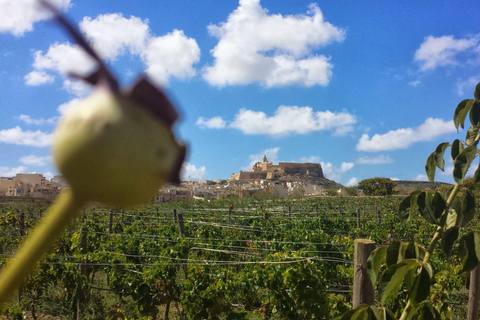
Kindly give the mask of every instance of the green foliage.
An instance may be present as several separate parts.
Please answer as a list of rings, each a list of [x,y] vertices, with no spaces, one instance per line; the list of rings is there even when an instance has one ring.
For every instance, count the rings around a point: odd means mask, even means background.
[[[396,186],[396,182],[388,178],[374,177],[376,178],[371,178],[360,181],[358,185],[358,189],[362,191],[365,195],[374,196],[381,196],[392,195]]]
[[[458,239],[461,233],[474,218],[476,205],[475,197],[472,191],[476,182],[480,181],[480,165],[473,179],[466,180],[465,175],[479,151],[477,145],[480,138],[480,83],[475,87],[474,99],[463,100],[456,108],[453,117],[455,128],[464,128],[465,120],[468,114],[471,125],[467,132],[464,143],[457,139],[450,145],[447,141],[442,143],[427,157],[425,169],[429,180],[433,182],[436,169],[444,170],[444,155],[447,147],[451,147],[451,154],[454,165],[453,175],[456,185],[448,191],[445,199],[439,191],[414,191],[399,204],[398,216],[402,222],[409,223],[417,213],[436,229],[428,247],[425,251],[420,244],[412,243],[401,243],[397,241],[392,242],[386,249],[380,248],[372,252],[367,264],[368,272],[373,284],[378,286],[378,300],[382,308],[392,307],[400,320],[412,319],[415,314],[418,319],[441,319],[450,317],[443,303],[431,296],[431,287],[435,278],[430,262],[437,244],[441,242],[442,253],[449,258],[454,250],[454,244],[458,241],[457,255],[460,263],[461,270],[465,272],[473,270],[480,262],[480,235],[474,232],[468,232]],[[355,319],[385,319],[386,315],[380,308],[372,306],[360,306],[342,315],[342,320]],[[375,182],[363,180],[358,185],[366,194],[375,194],[371,191]],[[399,299],[403,292],[406,296],[405,303]],[[460,191],[463,183],[467,185]],[[393,303],[391,297],[395,297]]]

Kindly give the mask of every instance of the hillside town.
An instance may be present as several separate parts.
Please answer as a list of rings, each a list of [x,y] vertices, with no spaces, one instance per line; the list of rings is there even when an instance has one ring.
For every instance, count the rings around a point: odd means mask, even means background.
[[[178,200],[205,200],[235,197],[280,197],[319,196],[324,195],[326,191],[331,189],[341,191],[342,186],[324,177],[321,165],[313,163],[291,163],[281,162],[276,166],[265,157],[262,162],[256,162],[249,171],[241,171],[237,174],[233,173],[230,179],[222,180],[184,181],[177,185],[167,185],[159,190],[153,201],[160,202],[168,202]],[[34,173],[19,173],[12,177],[0,177],[0,196],[19,197],[25,196],[30,197],[55,198],[67,185],[62,176],[55,176],[48,181],[42,174]]]

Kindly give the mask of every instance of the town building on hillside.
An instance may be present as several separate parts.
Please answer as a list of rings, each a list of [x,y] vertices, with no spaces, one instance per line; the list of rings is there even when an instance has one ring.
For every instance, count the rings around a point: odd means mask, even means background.
[[[58,186],[48,180],[41,174],[26,174],[20,173],[13,177],[4,177],[0,178],[0,196],[10,196],[14,197],[25,196],[49,198],[55,198],[59,194],[60,190]]]
[[[285,177],[299,175],[306,176],[304,177],[324,178],[323,171],[321,165],[317,163],[297,163],[281,162],[277,165],[274,165],[271,161],[270,163],[265,155],[263,161],[255,163],[253,167],[248,171],[241,171],[238,174],[232,173],[231,180],[239,181],[246,180],[261,180],[259,179],[276,180],[281,179]]]

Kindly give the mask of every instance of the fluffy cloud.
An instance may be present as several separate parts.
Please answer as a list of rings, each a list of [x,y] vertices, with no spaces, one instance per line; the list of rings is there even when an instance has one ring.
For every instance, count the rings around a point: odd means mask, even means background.
[[[458,79],[456,85],[456,87],[458,95],[462,96],[465,94],[469,94],[469,97],[466,98],[470,98],[473,96],[473,92],[478,82],[479,83],[480,82],[480,78],[476,77],[470,77],[469,79],[463,80]]]
[[[345,185],[345,186],[350,187],[358,185],[358,179],[356,177],[352,177]]]
[[[20,158],[20,162],[25,165],[30,166],[46,166],[48,162],[52,161],[50,156],[37,156],[32,154],[32,155],[25,156]]]
[[[452,36],[442,36],[440,37],[428,36],[420,46],[420,48],[415,52],[414,61],[418,62],[422,71],[432,70],[440,66],[456,65],[458,62],[456,58],[461,53],[473,48],[478,45],[480,39],[478,36],[469,38],[460,39],[456,39]]]
[[[332,163],[328,162],[323,162],[323,161],[319,163],[321,164],[324,176],[328,179],[336,181],[340,181],[341,179],[342,174],[349,171],[354,167],[354,163],[350,163],[344,162],[341,163],[340,167],[335,167]]]
[[[206,169],[204,166],[198,168],[194,165],[187,162],[184,162],[183,167],[182,165],[181,176],[183,181],[197,180],[204,180],[207,174]]]
[[[220,117],[214,117],[209,119],[203,118],[205,117],[201,117],[196,121],[196,125],[200,127],[200,128],[219,129],[224,128],[226,125],[226,121],[224,120]]]
[[[416,181],[428,181],[428,178],[426,174],[419,174],[413,179]]]
[[[40,131],[41,130],[33,131],[23,131],[20,127],[16,126],[16,127],[9,129],[0,130],[0,142],[11,144],[30,146],[39,147],[45,147],[51,145],[53,137],[53,134]]]
[[[293,134],[305,134],[316,131],[328,130],[332,130],[335,135],[344,135],[352,130],[356,120],[355,116],[346,112],[336,113],[329,111],[320,111],[314,112],[311,107],[284,106],[280,106],[275,112],[273,116],[267,116],[264,112],[245,109],[241,109],[236,115],[234,120],[229,127],[240,130],[245,134],[256,134],[274,136],[283,136]]]
[[[194,76],[196,72],[192,65],[199,61],[200,55],[200,50],[196,42],[193,38],[189,38],[184,35],[183,31],[179,30],[174,31],[162,37],[157,37],[152,39],[142,55],[144,61],[146,65],[146,71],[148,75],[162,85],[168,83],[170,77],[174,77],[178,79],[188,79]]]
[[[49,18],[50,14],[40,6],[38,0],[0,0],[0,33],[10,33],[16,36],[22,36],[25,32],[32,31],[34,23]],[[61,9],[67,9],[70,5],[70,0],[50,0],[49,2]]]
[[[205,68],[203,76],[208,83],[220,87],[228,85],[243,85],[251,83],[259,83],[266,87],[283,86],[295,84],[309,87],[316,85],[326,86],[329,82],[332,75],[332,65],[326,56],[312,54],[312,50],[344,39],[345,31],[325,21],[322,13],[317,4],[311,4],[306,15],[284,16],[277,14],[268,14],[267,10],[261,7],[260,0],[240,0],[239,6],[229,16],[226,21],[219,24],[208,26],[208,30],[211,35],[219,39],[218,43],[211,52],[215,60],[213,65]]]
[[[356,161],[357,164],[383,164],[394,163],[395,161],[391,157],[387,155],[388,156],[382,155],[378,155],[380,156],[366,156],[358,158]]]
[[[41,118],[37,119],[33,118],[30,116],[22,114],[17,118],[27,124],[38,125],[51,124],[55,124],[58,119],[57,117],[48,118],[48,119]]]
[[[43,84],[49,83],[53,83],[55,79],[55,77],[49,74],[44,71],[33,71],[29,73],[24,77],[24,79],[26,84],[30,86],[37,86]]]
[[[375,134],[370,138],[368,134],[363,134],[356,146],[357,151],[364,151],[373,152],[389,150],[405,149],[417,142],[431,140],[443,134],[457,131],[451,121],[443,121],[442,119],[434,118],[427,118],[423,124],[416,128],[403,128],[395,130],[392,130],[385,134]]]
[[[241,170],[247,171],[251,169],[256,162],[261,162],[263,161],[263,157],[266,156],[269,162],[278,162],[278,153],[280,149],[280,147],[272,147],[274,148],[269,148],[262,151],[256,154],[253,154],[249,156],[249,164],[246,166],[241,168]]]
[[[0,165],[0,177],[11,177],[15,176],[18,173],[22,173],[26,171],[27,167],[23,166],[16,167],[12,168],[6,167],[1,167]]]
[[[80,28],[88,40],[99,53],[101,57],[111,62],[120,56],[126,54],[138,57],[144,63],[147,74],[154,80],[160,84],[167,84],[170,78],[187,79],[196,75],[193,65],[199,61],[200,55],[200,50],[195,40],[186,36],[181,30],[175,30],[171,33],[158,37],[151,34],[148,24],[148,20],[142,20],[137,17],[124,18],[121,13],[99,15],[97,18],[85,17],[80,23]],[[33,71],[25,77],[27,84],[36,85],[53,82],[53,74],[58,73],[64,75],[71,73],[85,75],[93,71],[96,63],[81,49],[76,45],[68,43],[55,43],[50,46],[47,52],[39,51],[34,53]],[[88,86],[78,81],[68,79],[64,79],[64,88],[75,95],[80,96],[86,95],[89,91]]]

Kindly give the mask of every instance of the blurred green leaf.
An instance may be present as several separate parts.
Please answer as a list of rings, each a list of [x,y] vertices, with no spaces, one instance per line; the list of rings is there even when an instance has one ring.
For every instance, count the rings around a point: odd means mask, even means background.
[[[442,320],[440,313],[433,307],[430,301],[425,301],[422,305],[419,311],[419,316],[418,320]]]
[[[436,153],[434,152],[432,152],[427,159],[426,163],[425,168],[426,173],[429,180],[429,181],[433,182],[434,181],[436,168],[436,163],[435,159],[436,157]]]
[[[389,267],[398,263],[399,261],[399,255],[401,244],[402,243],[398,241],[394,241],[387,247],[386,256],[386,262],[388,267]]]
[[[380,269],[383,263],[385,263],[386,259],[386,254],[388,247],[389,246],[383,246],[374,250],[370,255],[367,261],[367,272],[370,279],[374,287],[375,287]]]
[[[463,145],[463,144],[459,139],[455,139],[453,143],[452,144],[451,152],[452,160],[455,161],[455,160],[460,153],[464,150]]]
[[[416,277],[411,293],[410,298],[413,304],[413,305],[417,305],[427,299],[430,294],[430,277],[428,272],[425,268],[421,267],[419,272]]]
[[[446,230],[442,238],[442,244],[441,242],[442,251],[445,255],[445,256],[449,257],[451,255],[454,242],[458,239],[459,233],[459,228],[455,227]]]
[[[457,157],[454,163],[454,168],[453,175],[456,183],[462,184],[466,173],[468,169],[468,168],[474,159],[477,153],[477,148],[475,147],[468,147],[462,151]]]
[[[381,280],[379,284],[378,289],[380,300],[381,305],[384,306],[388,298],[392,295],[396,295],[400,287],[403,282],[405,275],[411,270],[420,266],[421,262],[415,259],[408,259],[401,262],[391,266],[382,274]]]
[[[417,196],[417,202],[416,202],[419,213],[429,222],[433,224],[441,225],[441,219],[442,214],[446,208],[446,204],[445,201],[439,192],[429,191],[425,191]]]
[[[444,171],[444,167],[445,163],[444,158],[444,154],[447,147],[451,145],[447,142],[445,142],[438,145],[435,151],[435,159],[436,165],[440,170]]]
[[[479,101],[480,99],[480,84],[479,82],[476,86],[475,90],[474,91],[474,97],[476,101]]]
[[[462,266],[462,271],[470,271],[474,269],[477,265],[479,261],[478,258],[480,255],[480,237],[477,233],[471,232],[462,237],[459,242],[458,254],[461,260]]]
[[[466,194],[459,211],[457,213],[457,219],[456,226],[461,227],[463,227],[474,218],[475,214],[475,197],[471,191],[467,189]]]
[[[472,125],[473,126],[477,126],[480,122],[480,102],[476,101],[475,101],[472,106],[469,115],[470,121]]]
[[[472,99],[465,99],[459,103],[454,113],[453,120],[454,120],[454,124],[457,130],[458,130],[459,124],[463,129],[464,127],[464,122],[469,110],[472,108],[474,100]]]

